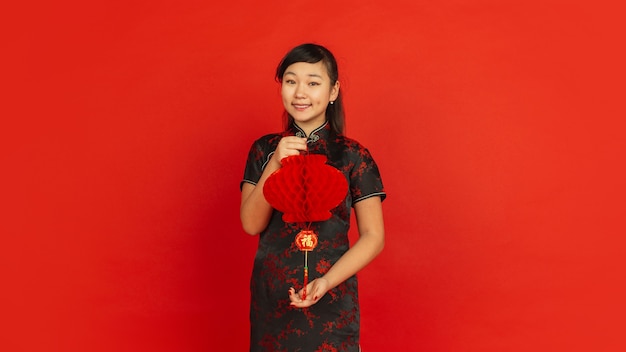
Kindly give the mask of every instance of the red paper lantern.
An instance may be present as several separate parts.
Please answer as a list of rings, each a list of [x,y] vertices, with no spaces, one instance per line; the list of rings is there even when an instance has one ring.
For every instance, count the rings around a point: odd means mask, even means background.
[[[338,169],[326,164],[327,159],[325,155],[317,154],[303,154],[286,157],[281,160],[282,167],[269,176],[265,183],[263,190],[266,200],[276,209],[284,213],[283,218],[284,222],[303,223],[328,220],[331,216],[330,210],[339,205],[346,195],[348,186],[346,178]]]

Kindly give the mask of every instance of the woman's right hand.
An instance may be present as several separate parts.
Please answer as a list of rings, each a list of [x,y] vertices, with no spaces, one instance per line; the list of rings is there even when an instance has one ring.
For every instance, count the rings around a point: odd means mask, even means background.
[[[275,171],[282,167],[281,160],[286,157],[294,155],[298,155],[301,151],[306,151],[307,147],[306,138],[302,138],[294,136],[289,136],[281,138],[269,162],[257,184],[244,183],[242,187],[242,197],[240,211],[240,216],[244,231],[252,235],[258,234],[266,228],[270,220],[273,210],[271,206],[265,199],[263,193],[263,187],[267,178]]]
[[[294,136],[286,136],[281,139],[278,144],[276,148],[272,157],[277,163],[277,165],[280,165],[281,160],[286,157],[300,154],[301,151],[307,151],[307,138],[305,138]]]

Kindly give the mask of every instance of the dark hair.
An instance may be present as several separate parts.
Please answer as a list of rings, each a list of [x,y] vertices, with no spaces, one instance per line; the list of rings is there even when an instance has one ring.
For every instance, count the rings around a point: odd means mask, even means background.
[[[326,66],[328,75],[332,86],[338,81],[338,69],[336,59],[330,51],[321,45],[306,43],[298,46],[290,50],[282,59],[277,68],[275,77],[276,81],[282,83],[282,79],[285,71],[291,65],[299,62],[314,63],[321,62]],[[342,134],[344,129],[344,121],[345,119],[342,101],[342,94],[340,89],[337,97],[333,104],[328,105],[326,112],[326,120],[329,121],[332,131],[338,134]],[[285,110],[285,123],[286,127],[290,126],[293,122],[293,118]]]

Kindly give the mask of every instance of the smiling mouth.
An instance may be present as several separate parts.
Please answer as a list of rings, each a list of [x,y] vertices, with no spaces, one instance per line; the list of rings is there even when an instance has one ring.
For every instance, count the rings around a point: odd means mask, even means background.
[[[310,104],[292,104],[293,107],[297,110],[304,110],[310,106]]]

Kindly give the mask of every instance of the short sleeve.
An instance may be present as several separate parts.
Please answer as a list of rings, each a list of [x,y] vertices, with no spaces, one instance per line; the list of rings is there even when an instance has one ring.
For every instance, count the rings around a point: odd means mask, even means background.
[[[267,138],[262,138],[253,143],[249,151],[244,172],[243,178],[240,184],[240,189],[242,188],[244,183],[249,183],[253,185],[257,184],[267,163],[274,152],[275,146],[273,147],[268,143]]]
[[[359,146],[357,153],[353,154],[354,160],[353,160],[354,166],[350,173],[350,191],[353,204],[365,199],[376,196],[381,197],[381,201],[385,199],[386,195],[378,167],[370,153],[366,148]]]

